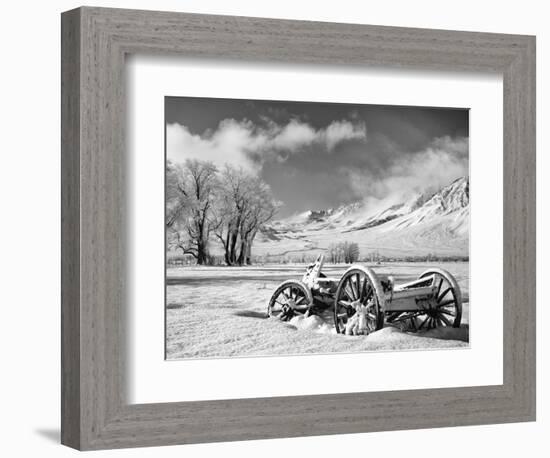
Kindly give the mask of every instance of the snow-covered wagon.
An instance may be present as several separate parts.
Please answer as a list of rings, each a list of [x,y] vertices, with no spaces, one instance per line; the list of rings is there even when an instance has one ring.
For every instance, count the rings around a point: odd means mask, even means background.
[[[377,275],[371,268],[357,264],[348,268],[340,279],[326,277],[322,272],[324,258],[321,254],[315,262],[309,266],[301,280],[288,280],[279,285],[271,297],[268,306],[268,316],[287,321],[298,315],[325,314],[332,310],[335,327],[338,333],[350,335],[368,334],[382,328],[386,322],[408,331],[418,331],[441,327],[459,327],[461,322],[462,308],[462,298],[460,288],[455,278],[445,270],[437,268],[429,268],[415,280],[396,286],[392,276]]]

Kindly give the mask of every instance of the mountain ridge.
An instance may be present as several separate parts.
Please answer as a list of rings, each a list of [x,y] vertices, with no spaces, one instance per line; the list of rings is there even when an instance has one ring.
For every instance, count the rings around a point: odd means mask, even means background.
[[[386,255],[422,255],[428,253],[443,255],[467,256],[469,249],[469,177],[465,176],[457,179],[436,191],[416,194],[406,201],[391,205],[379,211],[374,211],[364,202],[355,202],[334,208],[306,211],[272,223],[266,227],[255,245],[255,251],[259,254],[286,252],[308,252],[327,248],[330,243],[343,240],[359,243],[362,254],[375,250]]]

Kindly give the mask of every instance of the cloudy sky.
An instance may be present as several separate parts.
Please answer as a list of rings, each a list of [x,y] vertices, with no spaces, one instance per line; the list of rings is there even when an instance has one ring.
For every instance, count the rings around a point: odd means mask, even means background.
[[[165,97],[166,155],[171,161],[182,162],[188,158],[208,160],[221,167],[227,163],[258,173],[270,185],[276,199],[283,203],[278,216],[283,217],[310,209],[324,209],[364,199],[373,206],[397,203],[417,193],[442,187],[460,176],[468,175],[468,110],[458,109],[296,102],[174,97]]]

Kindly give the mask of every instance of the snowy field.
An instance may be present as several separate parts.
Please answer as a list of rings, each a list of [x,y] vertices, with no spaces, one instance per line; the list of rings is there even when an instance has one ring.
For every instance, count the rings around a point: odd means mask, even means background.
[[[463,295],[463,308],[462,325],[460,329],[445,328],[416,333],[404,333],[388,325],[383,329],[367,336],[345,336],[335,333],[331,313],[322,318],[312,317],[284,322],[265,317],[268,300],[278,284],[287,279],[300,279],[305,269],[304,265],[268,265],[237,268],[233,267],[188,267],[170,268],[167,272],[166,335],[167,359],[289,355],[323,353],[431,349],[468,346],[469,334],[469,264],[456,262],[432,264],[416,263],[390,263],[372,266],[377,273],[394,275],[397,284],[415,279],[429,267],[440,267],[449,271],[458,279]],[[333,266],[329,265],[322,270],[328,277],[340,277],[347,268],[343,265]]]

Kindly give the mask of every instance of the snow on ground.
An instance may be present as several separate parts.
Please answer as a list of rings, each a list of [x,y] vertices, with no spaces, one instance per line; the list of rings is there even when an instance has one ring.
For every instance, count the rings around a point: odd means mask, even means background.
[[[457,278],[463,293],[463,326],[459,329],[438,329],[420,333],[404,333],[392,327],[387,327],[368,336],[344,336],[335,333],[330,312],[323,317],[295,318],[288,323],[266,318],[267,303],[277,285],[285,279],[300,279],[305,268],[301,265],[276,265],[235,268],[225,267],[185,267],[169,269],[167,273],[166,340],[168,359],[249,356],[296,355],[303,354],[416,349],[433,349],[468,346],[469,286],[469,274],[468,263],[440,263],[436,265],[448,270]],[[393,274],[397,283],[414,279],[428,268],[436,266],[422,263],[390,263],[372,266],[378,274]],[[322,272],[331,277],[340,277],[347,266],[339,265],[325,267]]]
[[[254,255],[259,256],[268,254],[281,256],[288,255],[308,254],[312,252],[325,250],[333,241],[345,241],[357,243],[362,254],[377,252],[389,257],[424,256],[430,253],[442,256],[463,256],[468,254],[469,242],[468,233],[463,232],[464,220],[470,216],[467,209],[460,214],[445,215],[432,218],[428,221],[408,226],[404,225],[409,222],[402,218],[372,228],[344,230],[340,227],[329,227],[321,229],[307,227],[293,232],[288,231],[278,240],[271,240],[260,235],[254,244]],[[396,230],[394,226],[403,222],[403,226]]]
[[[347,241],[357,243],[362,254],[373,252],[392,257],[425,256],[429,254],[449,256],[467,256],[469,249],[469,229],[470,221],[469,198],[469,177],[462,177],[434,193],[412,195],[407,201],[387,207],[381,211],[366,201],[359,201],[332,209],[309,211],[270,223],[269,229],[259,234],[254,243],[254,255],[296,256],[302,253],[309,254],[313,251],[324,250],[335,241]]]

